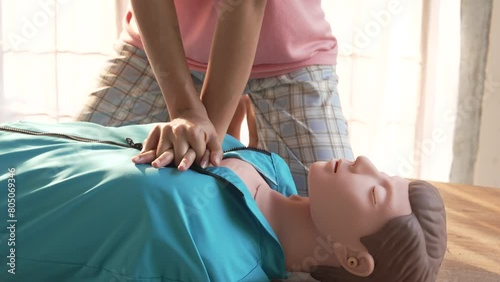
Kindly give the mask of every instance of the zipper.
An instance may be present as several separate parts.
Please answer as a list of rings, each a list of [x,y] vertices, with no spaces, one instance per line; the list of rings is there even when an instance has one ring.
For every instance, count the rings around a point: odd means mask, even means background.
[[[13,132],[31,135],[38,136],[47,136],[63,138],[81,142],[92,143],[96,143],[112,145],[128,148],[133,148],[141,151],[143,147],[142,143],[136,143],[130,138],[125,138],[126,144],[113,141],[101,140],[86,138],[72,135],[57,133],[44,132],[40,132],[23,129],[8,127],[4,126],[0,126],[0,130],[4,131]],[[271,154],[270,152],[264,149],[253,147],[237,147],[226,150],[224,150],[224,153],[236,151],[247,150],[255,151],[270,156]]]
[[[33,131],[29,130],[14,128],[4,126],[0,126],[0,130],[11,132],[19,133],[38,136],[47,136],[63,138],[81,142],[91,143],[95,143],[113,145],[128,148],[133,148],[138,150],[142,150],[142,143],[136,143],[130,138],[125,138],[126,144],[112,141],[100,140],[93,139],[76,136],[72,135],[56,133],[42,132]]]
[[[272,154],[268,151],[264,149],[253,147],[247,147],[241,146],[243,147],[237,147],[229,149],[224,151],[224,153],[236,151],[246,150],[257,151],[255,152],[263,153],[269,156]]]

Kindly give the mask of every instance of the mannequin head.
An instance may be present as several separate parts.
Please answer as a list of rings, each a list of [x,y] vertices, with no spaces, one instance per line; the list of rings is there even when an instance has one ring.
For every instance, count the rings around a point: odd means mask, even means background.
[[[343,160],[334,160],[330,162],[317,162],[310,167],[309,177],[311,216],[316,227],[320,233],[333,239],[334,254],[342,267],[319,266],[311,275],[321,281],[434,281],[443,258],[446,247],[446,229],[444,205],[436,188],[428,183],[421,181],[410,182],[399,177],[392,177],[378,171],[366,157],[360,157],[354,162]]]

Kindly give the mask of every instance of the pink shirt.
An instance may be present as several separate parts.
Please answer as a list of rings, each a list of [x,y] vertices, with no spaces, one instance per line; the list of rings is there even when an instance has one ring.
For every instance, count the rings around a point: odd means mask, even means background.
[[[321,0],[268,0],[256,54],[250,78],[270,77],[286,73],[311,65],[335,65],[338,50],[336,38],[332,35],[329,23],[326,21],[324,13],[321,7]],[[216,21],[219,14],[230,13],[231,6],[223,7],[220,1],[206,0],[174,0],[187,61],[189,69],[206,72],[211,43]],[[143,49],[139,32],[134,17],[131,7],[124,18],[124,28],[120,37],[124,42]],[[239,2],[235,1],[235,5]]]

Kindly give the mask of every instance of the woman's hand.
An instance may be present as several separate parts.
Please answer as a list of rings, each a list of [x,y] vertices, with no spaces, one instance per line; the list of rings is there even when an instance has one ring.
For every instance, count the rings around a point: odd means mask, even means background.
[[[186,62],[186,58],[182,42],[174,0],[131,0],[131,2],[144,47],[157,81],[164,97],[171,120],[155,127],[144,142],[144,148],[140,155],[133,158],[134,163],[150,163],[156,167],[162,167],[168,165],[174,161],[180,170],[186,170],[195,162],[203,166],[207,166],[209,161],[216,166],[222,155],[221,145],[224,135],[222,130],[218,140],[213,124],[209,119],[205,107],[200,100],[199,95],[193,84],[191,75]]]
[[[180,171],[186,171],[194,162],[203,167],[208,166],[209,162],[216,166],[220,163],[222,156],[222,149],[215,129],[205,113],[190,112],[169,122],[160,124],[154,127],[143,144],[143,149],[140,154],[131,159],[136,164],[150,163],[157,168],[167,166],[173,161]]]

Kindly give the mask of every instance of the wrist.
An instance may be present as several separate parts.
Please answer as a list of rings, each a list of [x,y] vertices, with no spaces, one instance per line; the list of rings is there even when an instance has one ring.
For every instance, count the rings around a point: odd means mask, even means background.
[[[198,101],[198,103],[194,103],[189,105],[180,106],[175,109],[171,110],[169,108],[169,113],[171,121],[172,120],[178,118],[189,118],[195,116],[202,117],[208,119],[208,115],[206,110],[201,101]]]
[[[194,86],[191,81],[191,83],[185,83],[181,84],[177,83],[170,83],[170,85],[161,85],[160,87],[163,93],[164,99],[171,119],[173,119],[195,113],[199,115],[206,115],[206,110]]]

